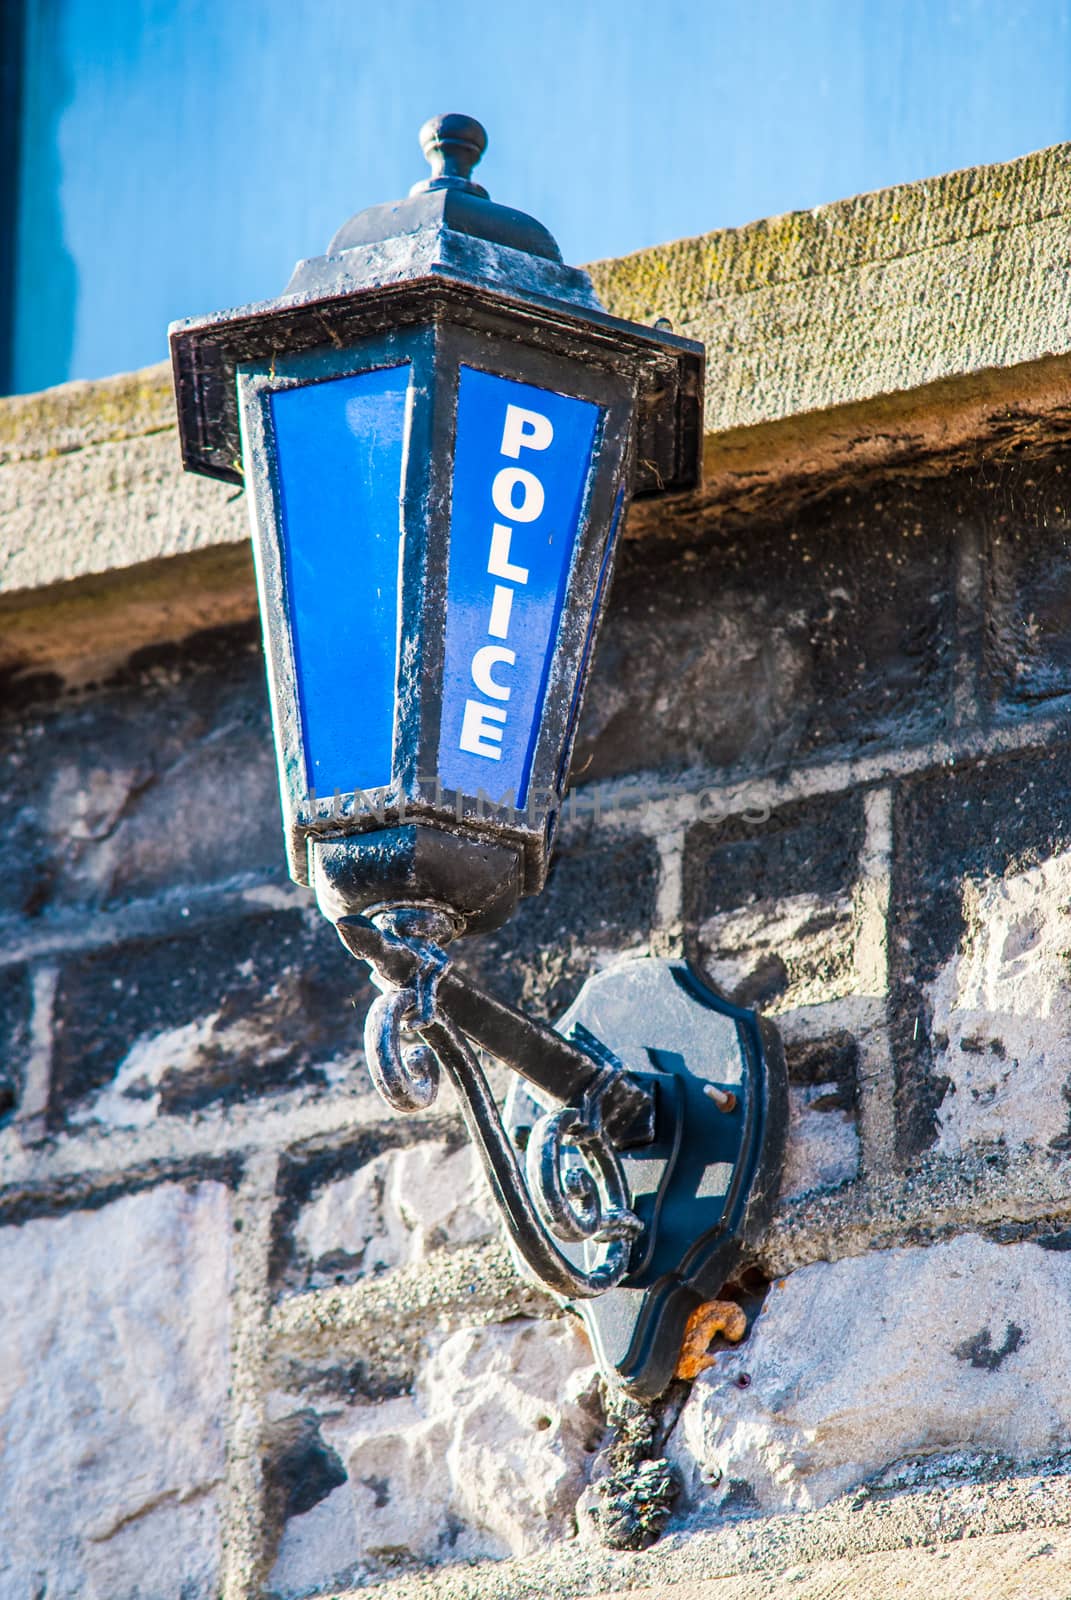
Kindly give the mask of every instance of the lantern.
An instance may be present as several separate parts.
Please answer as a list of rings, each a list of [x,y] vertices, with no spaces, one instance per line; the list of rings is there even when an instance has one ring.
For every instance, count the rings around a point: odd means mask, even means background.
[[[360,212],[337,233],[324,256],[300,262],[280,300],[175,324],[171,338],[184,465],[244,487],[249,502],[288,858],[292,878],[311,887],[352,952],[373,964],[383,990],[365,1027],[369,1065],[384,1096],[401,1111],[430,1105],[441,1069],[454,1079],[520,1259],[567,1301],[595,1300],[656,1260],[655,1233],[687,1096],[626,1064],[578,1021],[570,1039],[483,995],[445,960],[450,939],[494,927],[544,884],[580,709],[627,501],[691,488],[700,472],[703,347],[608,315],[584,273],[564,265],[551,235],[530,216],[493,203],[470,175],[487,139],[473,119],[449,115],[427,122],[420,137],[433,171],[404,201]],[[726,1036],[721,1110],[694,1078],[688,1115],[713,1128],[725,1159],[745,1173],[744,1199],[778,1159],[779,1112],[756,1019],[723,1006],[692,974],[683,989]],[[604,1365],[636,1392],[654,1392],[674,1370],[666,1354],[701,1289],[678,1293],[656,1356],[603,1342]],[[475,1042],[516,1068],[537,1100],[514,1100],[504,1128],[472,1047]],[[645,1166],[628,1177],[621,1152],[642,1149]],[[706,1217],[727,1232],[728,1200]]]

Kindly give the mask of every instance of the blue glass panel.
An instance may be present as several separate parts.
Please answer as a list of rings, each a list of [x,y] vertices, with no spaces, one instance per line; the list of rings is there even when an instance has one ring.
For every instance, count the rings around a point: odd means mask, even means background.
[[[482,792],[497,802],[513,794],[517,806],[525,807],[532,761],[600,410],[588,402],[462,366],[459,386],[452,506],[439,775],[443,788],[474,796]]]
[[[273,392],[270,401],[277,456],[287,600],[294,649],[307,782],[320,796],[390,784],[398,636],[401,484],[408,364]]]

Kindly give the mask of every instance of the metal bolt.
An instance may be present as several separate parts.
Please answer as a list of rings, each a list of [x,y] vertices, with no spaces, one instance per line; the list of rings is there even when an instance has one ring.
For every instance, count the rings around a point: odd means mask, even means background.
[[[737,1105],[737,1097],[733,1092],[724,1090],[713,1084],[707,1083],[704,1087],[704,1093],[713,1100],[718,1110],[726,1114],[733,1112]]]

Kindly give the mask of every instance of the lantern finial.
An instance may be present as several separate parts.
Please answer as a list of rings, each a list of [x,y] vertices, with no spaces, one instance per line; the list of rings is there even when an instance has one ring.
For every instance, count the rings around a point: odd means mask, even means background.
[[[472,169],[478,164],[487,146],[487,133],[478,121],[470,117],[454,113],[429,118],[421,127],[419,137],[422,150],[432,170],[432,176],[414,185],[410,192],[414,195],[444,188],[457,189],[484,198],[488,198],[486,190],[469,179]]]

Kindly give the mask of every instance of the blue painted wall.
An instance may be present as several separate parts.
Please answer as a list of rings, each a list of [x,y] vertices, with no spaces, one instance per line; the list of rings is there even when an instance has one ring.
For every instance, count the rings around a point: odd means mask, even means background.
[[[424,170],[415,129],[432,112],[457,109],[482,118],[492,139],[480,174],[495,197],[533,212],[556,233],[567,260],[583,261],[952,169],[1008,158],[1071,137],[1071,0],[490,0],[94,0],[28,0],[15,372],[17,390],[127,369],[162,358],[168,319],[278,293],[297,257],[320,252],[339,222],[361,206],[401,195]]]

